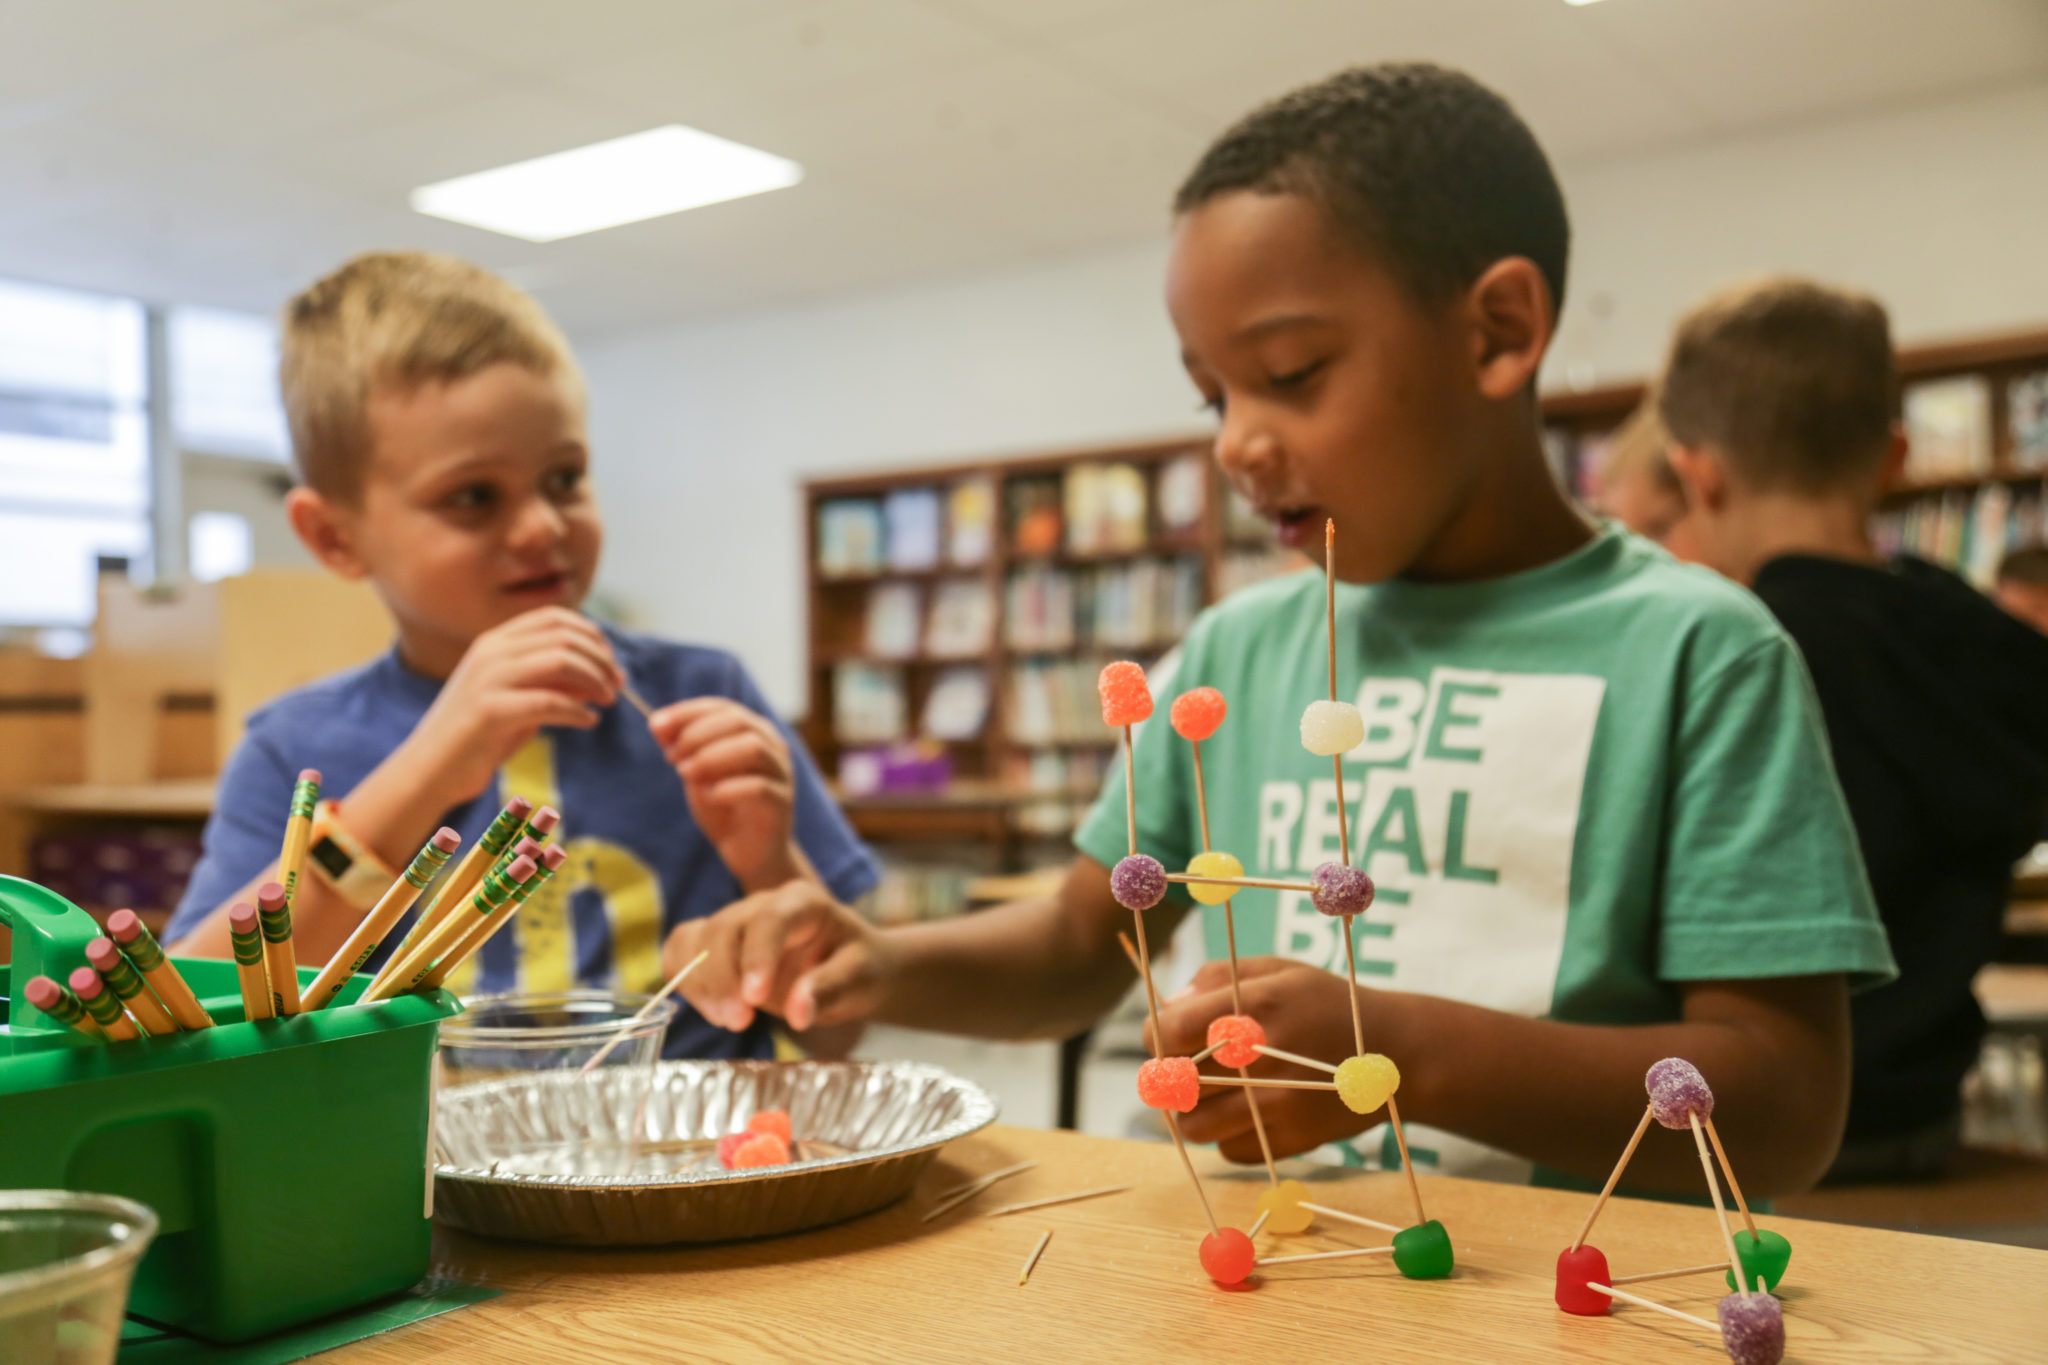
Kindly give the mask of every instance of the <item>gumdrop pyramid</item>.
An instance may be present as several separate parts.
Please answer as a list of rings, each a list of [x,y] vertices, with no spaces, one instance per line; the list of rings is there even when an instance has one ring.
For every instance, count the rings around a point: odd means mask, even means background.
[[[1192,745],[1202,848],[1183,873],[1172,873],[1138,849],[1131,726],[1151,716],[1154,706],[1143,672],[1134,663],[1120,661],[1106,666],[1098,683],[1105,724],[1122,729],[1129,853],[1110,871],[1111,894],[1133,913],[1137,943],[1125,942],[1145,988],[1155,1055],[1140,1068],[1137,1091],[1147,1105],[1161,1111],[1211,1229],[1200,1245],[1201,1267],[1217,1284],[1237,1284],[1262,1266],[1350,1257],[1388,1256],[1406,1279],[1438,1279],[1451,1275],[1455,1260],[1448,1232],[1425,1212],[1395,1097],[1401,1077],[1392,1059],[1365,1050],[1351,922],[1374,902],[1373,880],[1351,862],[1349,831],[1340,824],[1340,861],[1321,865],[1307,882],[1247,878],[1239,858],[1211,848],[1200,745],[1226,721],[1227,701],[1215,688],[1199,687],[1177,697],[1168,714],[1175,732]],[[1353,1055],[1334,1065],[1267,1047],[1263,1027],[1243,1009],[1232,902],[1235,891],[1248,886],[1301,891],[1321,912],[1343,920],[1354,1042]],[[1311,1203],[1305,1185],[1278,1177],[1256,1094],[1268,1086],[1327,1090],[1360,1115],[1386,1108],[1414,1208],[1414,1224],[1402,1227]],[[1158,995],[1152,978],[1143,912],[1160,903],[1169,884],[1182,884],[1201,905],[1222,905],[1228,942],[1232,1012],[1210,1022],[1206,1049],[1192,1057],[1158,1056]],[[1180,1132],[1177,1115],[1192,1110],[1203,1086],[1243,1087],[1270,1181],[1249,1233],[1218,1223]],[[1330,696],[1311,703],[1300,724],[1303,747],[1333,761],[1338,809],[1344,809],[1342,756],[1365,736],[1357,708],[1336,699],[1334,576],[1327,568],[1325,590]],[[1253,1238],[1304,1232],[1318,1216],[1391,1234],[1389,1245],[1289,1256],[1258,1256]],[[1262,1057],[1323,1074],[1312,1080],[1253,1077],[1248,1068]],[[1233,1077],[1202,1074],[1198,1064],[1211,1058],[1237,1072]],[[1334,522],[1326,525],[1326,548],[1334,551]]]
[[[1769,1293],[1783,1278],[1791,1253],[1789,1242],[1779,1233],[1758,1229],[1713,1123],[1714,1094],[1697,1068],[1681,1058],[1666,1058],[1651,1066],[1644,1080],[1648,1100],[1644,1113],[1573,1244],[1558,1255],[1554,1301],[1567,1313],[1584,1316],[1605,1315],[1617,1300],[1684,1319],[1716,1332],[1735,1365],[1778,1365],[1785,1345],[1782,1305]],[[1727,1253],[1727,1263],[1632,1275],[1615,1281],[1604,1253],[1586,1239],[1653,1120],[1666,1128],[1692,1132]],[[1716,1323],[1615,1286],[1719,1272],[1733,1291],[1719,1301]],[[1732,1232],[1716,1174],[1716,1157],[1747,1227],[1746,1235]]]

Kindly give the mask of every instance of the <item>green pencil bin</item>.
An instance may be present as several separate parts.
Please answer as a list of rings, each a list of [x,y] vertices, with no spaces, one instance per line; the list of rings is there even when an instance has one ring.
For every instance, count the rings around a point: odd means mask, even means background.
[[[403,996],[365,1008],[348,1008],[368,980],[358,975],[326,1011],[267,1021],[244,1022],[233,962],[187,959],[176,963],[217,1025],[209,1029],[117,1043],[88,1038],[45,1016],[7,984],[41,974],[62,980],[85,961],[84,946],[100,932],[90,917],[62,897],[29,882],[0,875],[0,911],[13,931],[11,970],[0,966],[0,989],[12,1002],[7,1029],[0,1031],[0,1187],[63,1188],[127,1196],[155,1210],[162,1230],[137,1271],[129,1311],[224,1344],[244,1341],[403,1290],[426,1273],[430,1248],[428,1145],[432,1062],[439,1021],[462,1008],[446,991]]]

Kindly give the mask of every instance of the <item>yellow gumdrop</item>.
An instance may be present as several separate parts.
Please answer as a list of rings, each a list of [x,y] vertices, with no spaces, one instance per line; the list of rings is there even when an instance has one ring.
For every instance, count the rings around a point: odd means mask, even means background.
[[[1195,855],[1188,864],[1187,874],[1193,876],[1228,878],[1244,877],[1244,867],[1238,858],[1226,852],[1211,851]],[[1236,887],[1192,883],[1187,885],[1188,892],[1197,902],[1206,905],[1220,905],[1236,894]]]
[[[1340,1098],[1350,1109],[1359,1114],[1368,1114],[1379,1109],[1398,1089],[1400,1078],[1398,1069],[1391,1059],[1381,1054],[1366,1054],[1349,1058],[1339,1065],[1334,1078]]]
[[[1293,1234],[1306,1230],[1313,1221],[1314,1214],[1302,1205],[1309,1193],[1302,1181],[1286,1180],[1268,1188],[1260,1195],[1257,1206],[1260,1213],[1266,1215],[1262,1230],[1279,1234]]]

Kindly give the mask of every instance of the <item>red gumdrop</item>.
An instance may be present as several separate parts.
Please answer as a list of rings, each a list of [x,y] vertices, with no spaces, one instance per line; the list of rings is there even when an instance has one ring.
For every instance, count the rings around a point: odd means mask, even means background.
[[[779,1136],[771,1132],[753,1132],[748,1141],[741,1144],[733,1155],[732,1166],[737,1170],[787,1164],[791,1158],[789,1145]]]
[[[1135,663],[1128,661],[1116,661],[1105,666],[1099,675],[1098,688],[1104,723],[1113,727],[1134,725],[1150,717],[1153,710],[1153,701],[1142,669]]]
[[[1611,1298],[1587,1287],[1589,1281],[1612,1287],[1611,1273],[1604,1253],[1590,1244],[1574,1249],[1568,1247],[1560,1253],[1557,1263],[1555,1299],[1559,1307],[1569,1313],[1586,1316],[1598,1316],[1610,1313],[1613,1302]]]
[[[1170,708],[1170,723],[1178,735],[1190,741],[1199,742],[1212,736],[1226,717],[1227,706],[1223,695],[1216,688],[1204,686],[1193,689],[1178,696]]]
[[[1184,1113],[1192,1111],[1198,1102],[1200,1081],[1196,1066],[1189,1057],[1165,1057],[1146,1061],[1140,1067],[1137,1080],[1137,1091],[1142,1101],[1150,1107]]]
[[[1241,1282],[1251,1274],[1256,1257],[1253,1242],[1246,1234],[1232,1227],[1222,1227],[1203,1238],[1199,1248],[1199,1257],[1205,1271],[1213,1281],[1225,1285],[1233,1285]]]
[[[1249,1015],[1225,1015],[1213,1020],[1208,1028],[1206,1042],[1215,1049],[1212,1055],[1221,1064],[1235,1068],[1248,1067],[1259,1058],[1254,1046],[1265,1044],[1266,1038],[1262,1026]]]
[[[749,1119],[746,1126],[748,1131],[756,1133],[773,1133],[786,1143],[792,1140],[792,1128],[790,1118],[786,1112],[778,1110],[764,1110],[756,1113]]]
[[[735,1164],[734,1158],[739,1148],[759,1135],[751,1131],[742,1131],[721,1136],[717,1142],[717,1154],[720,1165],[730,1170]]]

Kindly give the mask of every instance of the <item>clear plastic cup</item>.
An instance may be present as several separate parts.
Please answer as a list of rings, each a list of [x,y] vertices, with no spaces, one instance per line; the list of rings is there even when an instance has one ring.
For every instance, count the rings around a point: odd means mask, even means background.
[[[440,1089],[497,1084],[507,1100],[500,1146],[494,1154],[504,1170],[556,1174],[604,1174],[631,1162],[638,1151],[636,1139],[621,1140],[621,1134],[637,1135],[663,1038],[679,1007],[673,997],[664,1000],[638,1025],[630,1022],[649,1003],[648,995],[581,989],[557,992],[516,992],[469,997],[464,1013],[443,1022],[440,1029]],[[592,1059],[600,1059],[589,1076],[578,1075]],[[540,1088],[525,1083],[548,1077]]]
[[[56,1190],[0,1191],[0,1362],[50,1362],[54,1365],[109,1365],[116,1360],[126,1302],[135,1266],[157,1232],[157,1216],[144,1205],[114,1196]]]

